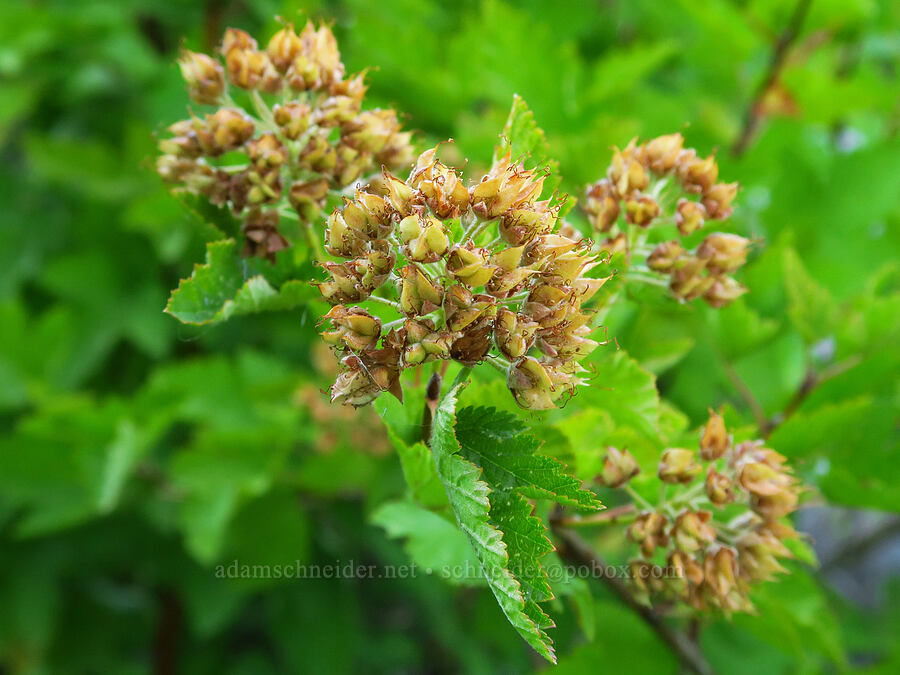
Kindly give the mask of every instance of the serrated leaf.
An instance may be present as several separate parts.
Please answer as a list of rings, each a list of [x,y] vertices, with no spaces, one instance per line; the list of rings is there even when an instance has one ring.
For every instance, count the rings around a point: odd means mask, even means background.
[[[454,584],[467,585],[476,585],[485,583],[484,577],[473,575],[480,570],[480,565],[464,533],[452,523],[435,513],[410,502],[398,501],[383,504],[371,516],[372,522],[384,528],[390,537],[405,539],[404,547],[411,559],[428,573],[433,573]]]
[[[205,197],[187,192],[177,193],[178,200],[203,229],[202,233],[207,240],[216,240],[228,237],[237,237],[240,231],[240,222],[228,208],[214,205]]]
[[[509,557],[509,568],[522,586],[527,603],[541,602],[552,599],[553,595],[549,585],[547,574],[541,563],[541,558],[555,549],[546,535],[546,529],[539,518],[532,514],[533,507],[519,492],[508,490],[493,490],[490,496],[491,507],[490,514],[490,521],[502,531]],[[543,611],[539,607],[528,612],[532,616],[544,616]]]
[[[545,632],[546,618],[535,612],[535,606],[527,602],[520,584],[509,569],[509,555],[500,530],[490,522],[490,487],[480,478],[481,470],[460,455],[460,446],[454,431],[456,402],[460,385],[456,385],[442,400],[435,413],[430,444],[438,472],[447,494],[450,505],[460,527],[467,537],[479,561],[484,575],[504,614],[520,635],[541,655],[554,663],[555,657],[552,642]]]
[[[293,309],[315,299],[315,294],[309,285],[299,280],[286,281],[277,291],[261,274],[245,277],[248,270],[237,253],[235,239],[225,239],[207,244],[206,263],[195,265],[192,276],[181,281],[178,287],[171,295],[165,311],[185,323],[200,325],[214,324],[238,315]]]
[[[463,456],[481,467],[484,472],[484,478],[495,490],[508,489],[520,489],[525,495],[535,498],[548,498],[582,509],[597,510],[603,506],[593,493],[582,488],[580,481],[565,472],[565,467],[555,458],[536,453],[542,443],[528,432],[527,428],[513,415],[490,408],[475,408],[465,408],[459,411],[456,432]]]
[[[533,113],[522,98],[516,93],[508,118],[501,134],[501,143],[495,148],[494,163],[509,151],[513,161],[523,161],[527,168],[539,167],[550,170],[546,187],[553,189],[559,184],[559,163],[550,156],[549,144],[543,130],[538,126]]]

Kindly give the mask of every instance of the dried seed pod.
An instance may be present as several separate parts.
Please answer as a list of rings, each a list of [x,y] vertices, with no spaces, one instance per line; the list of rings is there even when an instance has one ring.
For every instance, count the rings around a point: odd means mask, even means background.
[[[667,241],[657,245],[648,257],[647,262],[647,266],[652,270],[659,272],[666,272],[672,269],[675,263],[683,254],[684,250],[677,241]]]
[[[367,311],[359,307],[346,307],[342,305],[336,305],[321,320],[329,320],[334,326],[333,330],[320,333],[327,345],[343,345],[352,350],[359,351],[375,347],[381,333],[381,320],[376,317],[372,317]]]
[[[613,447],[608,447],[606,457],[604,458],[603,469],[599,479],[606,487],[617,488],[622,486],[639,473],[640,469],[634,457],[626,450],[620,451]]]
[[[731,479],[727,476],[716,471],[714,468],[710,467],[705,480],[705,491],[709,499],[714,505],[721,506],[734,500],[734,492]]]
[[[682,198],[678,202],[676,207],[675,220],[677,226],[682,236],[688,236],[698,229],[702,228],[707,217],[706,209],[702,203]]]
[[[730,446],[730,439],[725,426],[722,416],[710,409],[710,415],[709,420],[702,434],[700,444],[700,454],[703,459],[707,461],[715,460],[721,457]]]
[[[658,474],[660,479],[668,483],[689,483],[702,471],[702,467],[695,461],[693,451],[681,448],[670,448],[664,451],[660,460]]]
[[[243,30],[227,29],[221,47],[224,66],[214,57],[184,50],[179,63],[193,100],[222,107],[203,118],[193,118],[174,124],[159,145],[165,156],[158,161],[158,172],[169,183],[206,197],[215,204],[229,206],[239,217],[246,208],[292,205],[304,224],[319,217],[329,191],[341,191],[356,180],[371,180],[374,173],[408,166],[412,159],[409,133],[401,131],[396,113],[391,110],[361,110],[366,87],[362,75],[343,80],[344,70],[331,29],[307,24],[299,35],[289,23],[273,36],[264,50]],[[232,100],[225,96],[225,75],[233,86],[253,91],[249,111],[222,105]],[[249,156],[249,166],[233,163],[212,169],[206,161],[236,150]],[[283,100],[270,108],[258,92],[280,93]],[[311,92],[298,101],[297,91]],[[261,255],[269,255],[269,247],[261,246]],[[248,256],[254,247],[244,247]]]
[[[588,187],[583,208],[593,228],[600,232],[608,232],[617,221],[620,211],[619,199],[609,179],[603,179]]]
[[[698,248],[697,257],[705,261],[707,269],[714,274],[727,274],[733,272],[745,263],[750,243],[748,239],[734,234],[715,233],[707,236]]]
[[[187,85],[191,99],[198,103],[214,105],[219,103],[225,88],[224,72],[222,66],[214,59],[204,54],[187,50],[183,50],[179,60],[180,71]]]

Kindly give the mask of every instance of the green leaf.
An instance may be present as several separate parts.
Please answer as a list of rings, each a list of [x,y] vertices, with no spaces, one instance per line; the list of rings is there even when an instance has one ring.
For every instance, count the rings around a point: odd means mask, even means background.
[[[375,406],[399,458],[410,496],[421,505],[435,510],[447,507],[447,499],[441,482],[437,474],[431,452],[422,440],[422,411],[424,407],[424,393],[422,388],[408,387],[405,393],[405,404],[390,396],[382,396],[375,402]]]
[[[509,568],[523,587],[526,600],[526,612],[533,617],[541,617],[539,622],[543,625],[545,614],[536,604],[553,598],[546,571],[541,563],[541,558],[555,549],[546,535],[546,529],[540,519],[532,514],[533,507],[519,492],[508,490],[493,490],[490,496],[491,507],[490,516],[491,523],[502,531],[509,556]]]
[[[545,168],[549,170],[548,187],[552,189],[559,183],[559,162],[551,158],[549,145],[544,131],[538,126],[533,113],[529,108],[523,98],[515,94],[508,118],[501,134],[501,143],[495,148],[494,163],[509,151],[513,161],[523,161],[527,167]]]
[[[460,446],[454,431],[456,402],[460,385],[456,385],[443,399],[435,412],[430,445],[433,453],[438,473],[444,486],[453,512],[461,529],[467,536],[492,591],[506,617],[523,638],[540,654],[555,663],[555,656],[551,641],[544,631],[547,621],[545,615],[535,613],[536,605],[527,603],[520,583],[509,569],[509,555],[500,530],[490,522],[490,488],[480,477],[480,469],[460,455]]]
[[[643,368],[623,350],[617,350],[610,355],[609,351],[597,349],[590,359],[590,380],[587,386],[580,389],[575,398],[581,411],[594,408],[606,411],[616,424],[633,428],[649,438],[656,438],[660,406],[655,376]]]
[[[405,548],[411,559],[428,573],[434,573],[452,583],[463,585],[483,584],[485,580],[480,574],[480,565],[465,534],[451,522],[433,512],[407,501],[397,501],[383,504],[371,516],[372,522],[384,528],[391,538],[405,538]]]
[[[894,403],[867,396],[861,396],[836,403],[824,405],[814,410],[798,412],[777,428],[770,439],[771,446],[792,459],[796,459],[810,481],[816,483],[829,500],[852,506],[896,510],[900,507],[900,488],[892,478],[895,473],[896,455],[898,448],[896,427],[900,414],[900,408]]]
[[[255,275],[245,279],[246,267],[237,253],[235,240],[227,239],[207,244],[206,264],[197,264],[191,277],[181,281],[178,288],[172,293],[165,311],[185,323],[200,325],[219,323],[234,316],[269,311],[289,310],[305,304],[316,297],[310,285],[298,280],[287,281],[277,290],[261,275]]]
[[[828,290],[817,282],[806,269],[798,254],[792,249],[786,249],[783,258],[785,281],[788,299],[788,312],[794,324],[803,336],[808,344],[833,334],[839,319],[838,306]]]
[[[456,432],[463,456],[483,469],[483,479],[496,490],[520,489],[527,497],[554,499],[561,503],[587,510],[598,510],[603,506],[593,493],[582,488],[580,481],[565,472],[564,465],[554,458],[536,453],[542,443],[528,432],[527,428],[514,415],[491,408],[468,408],[459,410]]]

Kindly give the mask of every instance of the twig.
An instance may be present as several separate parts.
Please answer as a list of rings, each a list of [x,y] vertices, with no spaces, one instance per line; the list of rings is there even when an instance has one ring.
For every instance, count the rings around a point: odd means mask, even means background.
[[[819,374],[811,368],[808,369],[799,387],[782,412],[765,421],[760,427],[763,438],[767,438],[782,424],[795,414],[806,400],[818,386],[840,375],[858,365],[862,360],[862,356],[857,354],[849,357],[824,369]]]
[[[368,299],[369,300],[394,308],[397,312],[401,314],[405,314],[400,304],[399,303],[388,299],[373,295],[370,295]]]
[[[558,552],[562,558],[580,565],[588,565],[599,576],[618,599],[641,618],[659,637],[677,657],[686,668],[699,675],[713,675],[714,671],[698,648],[685,633],[673,629],[652,609],[637,602],[626,585],[616,577],[604,574],[609,565],[578,535],[551,518],[551,527],[561,542]]]
[[[900,517],[888,517],[867,532],[847,541],[842,545],[826,560],[821,563],[820,572],[825,573],[835,568],[841,567],[854,559],[862,556],[882,543],[900,533]]]
[[[581,516],[577,515],[560,517],[557,522],[560,526],[569,527],[579,527],[597,524],[608,524],[613,523],[620,519],[636,512],[636,507],[632,504],[626,504],[618,507],[586,516]]]
[[[763,118],[762,103],[770,88],[777,82],[785,63],[791,46],[799,34],[811,4],[812,0],[799,0],[787,24],[778,39],[774,47],[767,72],[764,78],[760,83],[746,111],[742,130],[732,147],[732,155],[741,156],[749,147]]]
[[[171,675],[177,672],[179,644],[183,621],[183,609],[178,595],[172,589],[160,589],[157,593],[158,614],[154,642],[154,674],[159,675]]]

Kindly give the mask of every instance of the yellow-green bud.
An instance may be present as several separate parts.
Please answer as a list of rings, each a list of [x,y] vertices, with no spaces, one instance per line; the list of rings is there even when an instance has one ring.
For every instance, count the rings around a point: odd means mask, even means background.
[[[498,312],[495,321],[495,328],[494,337],[496,346],[503,356],[511,360],[516,360],[524,356],[533,345],[538,324],[523,315],[514,312],[502,307]]]
[[[558,395],[550,375],[543,365],[535,358],[526,356],[510,366],[507,375],[507,386],[518,404],[523,408],[531,410],[544,410],[556,408],[555,399]]]
[[[441,306],[443,295],[442,289],[429,279],[416,264],[410,264],[403,267],[400,271],[402,282],[400,297],[400,302],[403,312],[409,315],[425,316]]]
[[[482,286],[488,282],[497,270],[496,266],[487,262],[490,254],[486,249],[463,247],[457,245],[452,248],[449,253],[446,266],[448,273],[471,288]]]
[[[712,155],[704,159],[698,158],[694,150],[687,150],[680,153],[677,169],[684,189],[690,192],[706,192],[712,187],[718,176],[718,169],[715,159]]]
[[[328,344],[334,346],[342,345],[352,350],[359,351],[375,347],[381,334],[381,319],[372,316],[364,309],[360,307],[347,307],[343,305],[336,305],[324,316],[322,320],[330,320],[334,327],[333,331],[326,331],[321,334],[324,341]]]
[[[667,518],[661,513],[653,511],[640,514],[633,522],[628,530],[628,535],[631,540],[640,545],[642,553],[647,556],[652,556],[657,546],[667,546],[669,538],[666,532]]]

